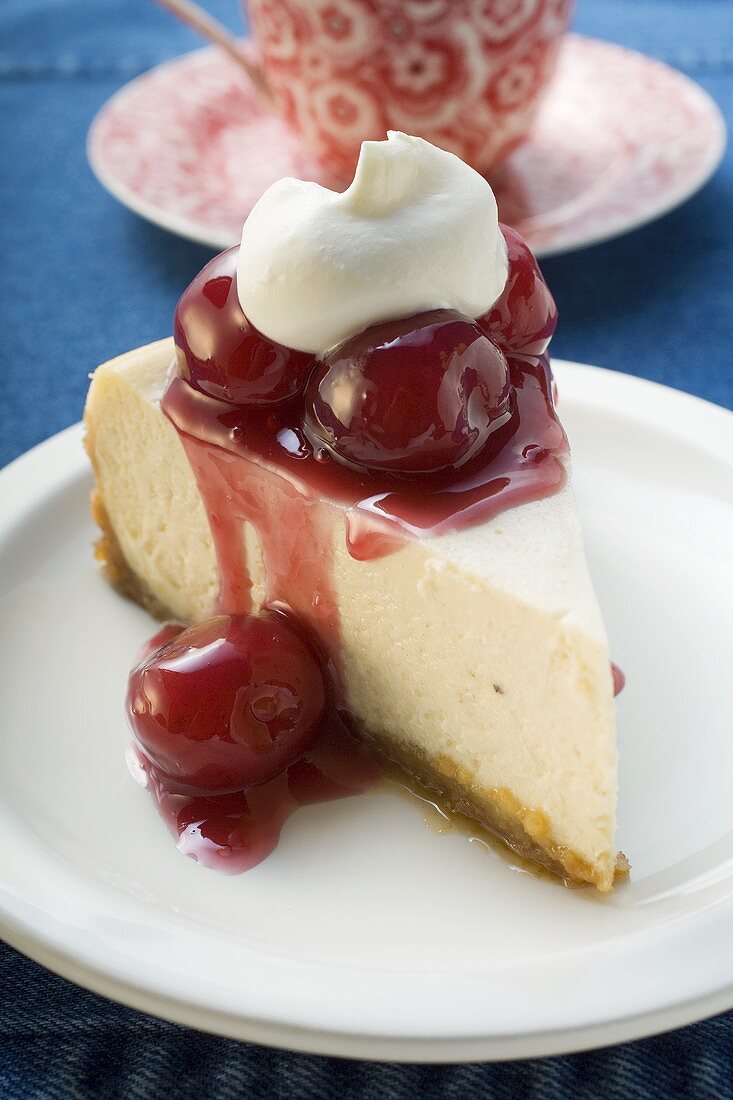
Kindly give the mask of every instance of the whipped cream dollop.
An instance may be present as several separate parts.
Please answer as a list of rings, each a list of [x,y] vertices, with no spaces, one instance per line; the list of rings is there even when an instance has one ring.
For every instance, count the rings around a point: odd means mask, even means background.
[[[489,183],[457,157],[421,139],[390,131],[387,140],[363,142],[353,181],[342,194],[314,183],[284,177],[262,195],[245,222],[237,272],[237,289],[242,310],[251,323],[267,337],[291,348],[319,355],[372,324],[440,308],[450,308],[474,318],[484,313],[502,293],[507,277],[507,250],[499,228],[497,205]]]

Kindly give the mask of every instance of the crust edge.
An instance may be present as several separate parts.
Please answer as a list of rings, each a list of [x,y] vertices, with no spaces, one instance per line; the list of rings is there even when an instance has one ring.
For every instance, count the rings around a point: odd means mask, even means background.
[[[570,848],[556,841],[546,816],[542,811],[524,806],[508,788],[495,788],[488,791],[478,791],[472,788],[472,776],[448,757],[428,758],[419,750],[381,732],[370,736],[376,746],[378,755],[407,774],[419,788],[431,794],[442,809],[475,822],[519,857],[559,877],[566,887],[594,886],[600,893],[610,892],[618,882],[628,877],[630,866],[626,856],[620,852],[615,857],[609,856],[606,869],[594,866]]]

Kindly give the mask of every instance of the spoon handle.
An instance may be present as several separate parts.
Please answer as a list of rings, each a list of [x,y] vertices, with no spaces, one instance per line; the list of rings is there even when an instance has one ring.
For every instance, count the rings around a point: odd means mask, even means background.
[[[228,53],[244,71],[263,101],[270,107],[273,103],[273,97],[261,68],[246,57],[239,47],[237,41],[223,25],[192,0],[156,0],[160,5],[178,18],[200,36],[216,44]]]

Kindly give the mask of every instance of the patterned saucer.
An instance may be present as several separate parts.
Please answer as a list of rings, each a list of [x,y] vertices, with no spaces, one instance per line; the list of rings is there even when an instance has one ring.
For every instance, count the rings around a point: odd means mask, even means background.
[[[725,126],[718,107],[692,80],[659,62],[614,45],[570,34],[563,45],[557,71],[528,140],[511,155],[492,179],[502,219],[518,228],[539,255],[555,254],[610,239],[661,216],[696,192],[717,168],[725,145]],[[262,106],[236,64],[218,49],[208,47],[159,66],[121,89],[101,110],[92,124],[88,141],[89,162],[101,183],[124,205],[163,228],[219,250],[239,241],[243,221],[262,191],[284,174],[325,182],[321,169],[301,152],[284,123]]]

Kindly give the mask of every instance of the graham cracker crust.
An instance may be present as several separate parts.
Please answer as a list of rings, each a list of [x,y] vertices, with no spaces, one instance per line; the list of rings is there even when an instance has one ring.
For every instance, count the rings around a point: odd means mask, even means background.
[[[468,771],[446,756],[430,759],[414,746],[408,746],[387,733],[366,731],[364,735],[384,761],[401,769],[449,814],[459,814],[476,822],[520,857],[556,875],[566,887],[593,886],[603,893],[611,891],[616,883],[629,875],[629,864],[622,852],[617,855],[614,873],[611,879],[566,846],[556,842],[546,816],[539,810],[523,806],[507,787],[480,791],[472,790],[472,777]],[[122,595],[140,605],[160,622],[174,617],[141,580],[127,562],[112,525],[99,489],[94,487],[90,500],[91,513],[101,532],[94,544],[94,555],[106,580]],[[94,466],[94,459],[89,439],[85,439],[85,445]]]
[[[159,601],[130,567],[123,553],[98,489],[93,489],[90,499],[91,516],[100,528],[100,534],[93,544],[95,558],[100,565],[103,576],[120,594],[143,607],[159,622],[174,618],[163,604]]]
[[[443,756],[430,759],[421,751],[380,732],[378,736],[367,733],[367,739],[375,745],[377,755],[407,774],[416,785],[435,799],[442,810],[477,822],[486,831],[517,855],[560,878],[564,885],[571,888],[592,885],[602,893],[611,891],[616,883],[628,877],[630,865],[623,853],[618,853],[612,878],[602,873],[565,845],[559,844],[554,838],[546,815],[539,810],[523,806],[508,788],[499,788],[480,791],[472,790],[472,775],[448,757]]]
[[[125,557],[107,512],[102,495],[96,484],[90,495],[90,509],[92,518],[99,528],[100,533],[93,543],[94,557],[100,566],[102,574],[112,587],[122,595],[143,607],[158,621],[173,618],[167,608],[160,602],[132,569]],[[84,438],[84,446],[93,468],[96,477],[98,476],[95,459],[92,432],[87,423],[87,433]]]

